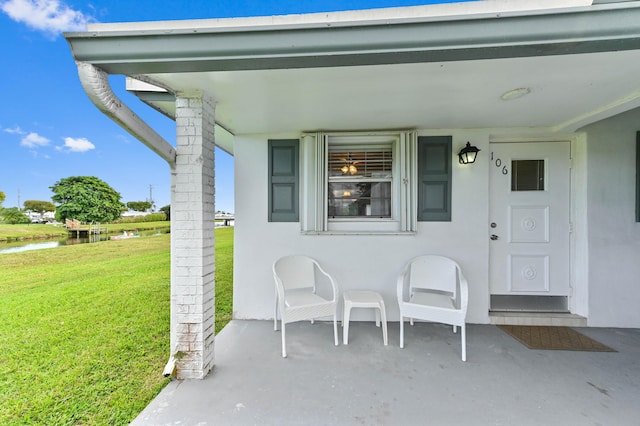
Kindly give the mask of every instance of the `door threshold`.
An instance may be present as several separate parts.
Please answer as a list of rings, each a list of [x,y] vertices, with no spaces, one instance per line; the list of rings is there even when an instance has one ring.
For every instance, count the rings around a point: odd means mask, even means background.
[[[490,311],[495,312],[526,312],[549,313],[569,313],[568,304],[568,298],[565,296],[547,296],[525,295],[491,295],[490,300]]]
[[[587,327],[587,319],[581,316],[569,313],[558,313],[524,312],[489,312],[490,323],[496,325],[515,325],[538,326],[556,326],[579,327]]]

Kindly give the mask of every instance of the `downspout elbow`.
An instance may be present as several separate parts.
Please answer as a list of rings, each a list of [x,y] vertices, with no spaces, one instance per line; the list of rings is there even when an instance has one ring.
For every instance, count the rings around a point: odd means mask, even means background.
[[[98,109],[147,146],[167,162],[171,168],[175,167],[176,157],[176,150],[163,138],[119,99],[113,92],[109,83],[107,74],[102,70],[92,64],[84,62],[76,62],[81,83],[84,90],[90,99]]]
[[[177,360],[174,355],[171,355],[169,360],[166,365],[163,371],[163,376],[166,377],[172,377],[175,375],[176,371],[176,362]]]

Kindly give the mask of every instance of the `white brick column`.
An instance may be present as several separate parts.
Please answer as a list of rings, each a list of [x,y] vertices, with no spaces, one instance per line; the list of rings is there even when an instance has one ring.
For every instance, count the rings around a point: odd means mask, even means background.
[[[177,377],[183,379],[203,379],[214,366],[214,300],[215,296],[214,273],[214,238],[215,216],[214,192],[214,102],[210,97],[201,93],[179,94],[176,99],[176,165],[172,172],[171,224],[171,351],[176,360]]]

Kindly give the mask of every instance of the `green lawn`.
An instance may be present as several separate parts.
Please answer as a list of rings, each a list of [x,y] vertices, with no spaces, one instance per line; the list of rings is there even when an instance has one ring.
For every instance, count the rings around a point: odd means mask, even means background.
[[[58,226],[47,224],[30,224],[18,225],[0,224],[0,241],[33,240],[59,238],[63,238],[69,235],[68,231],[62,226]],[[100,226],[106,229],[109,234],[119,234],[125,231],[148,231],[169,232],[170,228],[170,221],[158,221],[156,222],[142,222],[103,224]],[[83,225],[81,229],[88,229],[90,225]]]
[[[106,229],[109,234],[119,234],[126,230],[127,231],[151,231],[156,230],[160,232],[164,231],[169,232],[170,230],[170,221],[157,221],[155,222],[143,222],[121,223],[117,223],[101,224],[101,227]],[[89,228],[85,224],[82,228]]]
[[[58,227],[53,225],[43,224],[32,224],[16,225],[0,224],[0,241],[24,239],[33,239],[56,238],[67,237],[67,230],[62,227]]]
[[[120,241],[111,241],[0,255],[0,349],[0,424],[77,425],[127,425],[168,382],[161,374],[169,355],[170,235],[151,237]],[[231,317],[233,228],[216,229],[216,330],[221,329]]]

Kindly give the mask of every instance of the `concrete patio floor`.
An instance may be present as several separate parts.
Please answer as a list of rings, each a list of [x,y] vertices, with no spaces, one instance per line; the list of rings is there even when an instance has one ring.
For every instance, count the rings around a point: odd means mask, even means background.
[[[618,350],[614,353],[530,350],[494,325],[467,325],[467,362],[461,362],[459,334],[452,334],[450,326],[422,323],[405,327],[405,348],[400,350],[398,323],[389,323],[389,346],[383,346],[381,330],[370,322],[351,322],[348,345],[334,346],[331,323],[294,323],[287,326],[287,359],[280,357],[280,332],[274,332],[272,321],[230,321],[216,339],[216,366],[205,380],[172,381],[134,421],[134,425],[640,425],[640,329],[578,328],[582,333]]]

